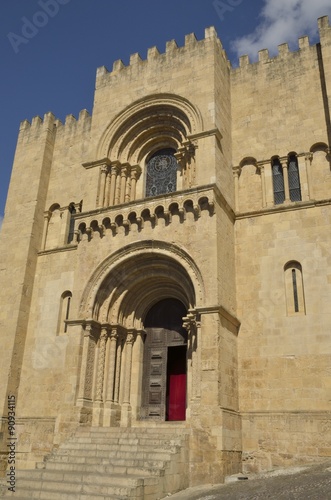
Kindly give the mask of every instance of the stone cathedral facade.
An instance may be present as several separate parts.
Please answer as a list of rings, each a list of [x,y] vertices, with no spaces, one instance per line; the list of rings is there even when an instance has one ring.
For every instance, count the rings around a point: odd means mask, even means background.
[[[203,41],[188,34],[183,47],[169,41],[163,54],[154,47],[148,51],[147,61],[134,53],[128,66],[116,60],[111,73],[104,67],[98,69],[92,116],[84,109],[76,119],[70,114],[63,124],[50,113],[21,123],[1,238],[0,292],[2,469],[6,467],[7,397],[16,396],[17,460],[20,467],[29,468],[82,427],[169,428],[188,434],[188,484],[222,481],[226,474],[317,461],[331,456],[331,136],[330,113],[331,85],[331,28],[327,17],[318,19],[320,42],[311,46],[307,37],[299,38],[299,50],[290,52],[287,44],[280,45],[278,56],[270,57],[267,50],[261,50],[256,64],[243,55],[238,68],[232,68],[213,27],[206,30]]]

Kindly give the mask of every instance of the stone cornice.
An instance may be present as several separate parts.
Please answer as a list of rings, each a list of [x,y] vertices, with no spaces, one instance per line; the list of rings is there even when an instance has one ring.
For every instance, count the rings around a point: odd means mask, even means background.
[[[110,162],[109,158],[103,158],[103,159],[91,161],[92,162],[86,162],[81,165],[86,169],[95,168],[93,167],[108,166],[108,168],[111,164],[111,160]]]
[[[195,309],[200,315],[203,314],[210,314],[217,313],[222,317],[228,321],[237,329],[239,329],[241,322],[231,313],[225,308],[221,305],[215,305],[213,306],[198,307]]]
[[[51,249],[45,250],[38,252],[38,256],[41,256],[56,253],[61,252],[65,252],[70,251],[77,250],[78,246],[77,244],[69,244],[71,245],[67,245],[60,247],[53,248]]]
[[[326,206],[331,205],[331,198],[324,200],[313,200],[297,202],[292,202],[285,204],[268,207],[263,208],[259,210],[248,212],[239,212],[235,214],[235,219],[239,220],[247,218],[258,217],[277,213],[281,213],[298,210],[309,209],[315,208],[321,206]]]
[[[189,135],[186,137],[191,141],[201,139],[206,138],[204,137],[216,136],[216,138],[220,141],[223,137],[219,129],[217,128],[209,130],[200,132],[195,134]]]

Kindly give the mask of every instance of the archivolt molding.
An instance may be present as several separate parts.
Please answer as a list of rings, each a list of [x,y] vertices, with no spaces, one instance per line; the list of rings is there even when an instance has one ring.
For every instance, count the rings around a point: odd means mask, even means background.
[[[149,241],[137,242],[126,246],[111,255],[99,265],[91,277],[83,293],[80,308],[80,317],[97,319],[102,322],[111,321],[112,323],[123,322],[125,317],[131,323],[124,326],[141,328],[140,321],[146,312],[144,308],[149,307],[159,300],[171,296],[179,299],[189,308],[203,306],[205,293],[203,281],[200,271],[190,256],[179,246],[159,241]],[[135,317],[136,324],[132,324]]]
[[[154,143],[159,147],[162,142],[172,141],[173,145],[179,147],[190,136],[203,131],[203,122],[200,112],[185,98],[171,94],[156,94],[140,100],[129,106],[114,119],[104,132],[97,149],[96,158],[103,158],[107,157],[112,161],[129,162],[133,164],[138,163],[144,155],[147,144],[149,152]]]

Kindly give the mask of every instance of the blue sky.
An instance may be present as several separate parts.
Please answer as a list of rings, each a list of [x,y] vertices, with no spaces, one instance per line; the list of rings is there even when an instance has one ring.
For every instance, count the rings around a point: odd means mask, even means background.
[[[331,15],[331,0],[147,0],[122,0],[117,2],[110,0],[2,0],[0,22],[0,64],[2,71],[0,81],[0,94],[2,98],[0,130],[0,226],[2,219],[20,121],[52,111],[62,121],[68,113],[78,116],[80,110],[85,108],[91,113],[96,68],[104,65],[110,70],[114,60],[121,59],[128,65],[130,54],[137,52],[145,59],[148,48],[156,45],[162,53],[165,49],[166,40],[176,39],[178,45],[183,45],[185,34],[194,32],[199,40],[204,37],[204,28],[214,25],[233,65],[237,64],[238,54],[249,54],[253,61],[259,49],[267,48],[275,54],[277,45],[287,41],[293,50],[297,49],[297,38],[308,33],[312,43],[316,42],[317,18],[322,15]]]

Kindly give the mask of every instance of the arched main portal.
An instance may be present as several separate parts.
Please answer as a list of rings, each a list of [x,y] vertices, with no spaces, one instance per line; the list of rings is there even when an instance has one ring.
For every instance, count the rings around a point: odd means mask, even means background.
[[[83,408],[82,412],[91,413],[93,425],[114,425],[129,426],[134,422],[148,418],[156,418],[160,420],[183,420],[189,417],[190,404],[199,392],[199,370],[197,314],[196,310],[203,298],[203,283],[199,271],[190,257],[180,248],[158,241],[143,241],[124,248],[112,255],[95,271],[82,301],[81,312],[87,319],[83,320],[83,339],[82,360],[77,405]],[[160,374],[153,373],[159,355],[163,365],[159,368]]]
[[[150,308],[144,321],[144,329],[146,333],[144,349],[142,411],[142,417],[164,420],[175,421],[185,420],[186,406],[187,364],[187,332],[183,327],[183,318],[187,313],[185,306],[177,299],[170,298],[159,301]]]

